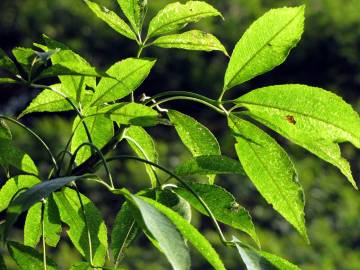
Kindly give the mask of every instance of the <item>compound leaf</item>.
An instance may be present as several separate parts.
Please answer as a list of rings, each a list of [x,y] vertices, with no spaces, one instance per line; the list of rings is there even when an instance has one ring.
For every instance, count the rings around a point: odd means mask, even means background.
[[[238,157],[246,173],[262,196],[287,220],[296,228],[303,237],[307,239],[304,216],[304,196],[303,191],[298,181],[297,174],[292,162],[286,153],[277,143],[274,139],[252,124],[235,116],[230,115],[228,121],[237,142],[235,146]]]
[[[214,51],[214,50],[223,52],[226,56],[228,54],[225,48],[219,40],[213,35],[202,31],[196,30],[193,30],[179,34],[168,35],[157,38],[152,44],[153,45],[164,48],[174,48],[190,50],[209,51]]]
[[[349,164],[346,160],[341,157],[341,153],[338,144],[340,142],[350,142],[358,148],[360,148],[360,119],[358,113],[354,111],[350,105],[343,101],[343,99],[332,93],[319,88],[295,84],[293,85],[281,85],[266,87],[254,90],[244,95],[236,100],[236,104],[247,107],[250,116],[273,129],[282,135],[313,153],[322,159],[338,167],[353,185],[356,189],[356,184],[352,176]]]
[[[85,0],[85,2],[88,6],[96,15],[98,17],[106,23],[117,32],[124,36],[130,38],[128,39],[136,40],[136,36],[135,35],[131,29],[116,13],[104,7],[101,7],[97,4],[91,1]],[[133,2],[128,0],[125,2]]]
[[[300,39],[303,32],[304,24],[304,6],[299,7],[272,9],[266,13],[252,24],[244,34],[235,47],[225,74],[224,91],[238,85],[270,70],[284,62],[290,51],[294,47]]]
[[[148,38],[169,33],[184,28],[187,24],[192,22],[196,22],[204,18],[214,16],[221,16],[221,13],[209,4],[205,2],[199,1],[189,1],[184,4],[178,2],[169,4],[163,9],[158,12],[158,13],[150,22],[147,36]]]

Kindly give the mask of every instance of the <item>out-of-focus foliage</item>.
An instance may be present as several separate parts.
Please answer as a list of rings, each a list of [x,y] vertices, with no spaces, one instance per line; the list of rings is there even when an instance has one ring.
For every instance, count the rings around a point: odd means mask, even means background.
[[[283,256],[306,270],[324,269],[329,270],[358,270],[360,263],[360,197],[335,169],[295,146],[291,146],[291,154],[300,173],[299,178],[303,186],[307,201],[305,208],[310,246],[278,215],[271,209],[243,176],[219,176],[216,181],[227,187],[252,214],[264,249]],[[319,86],[339,92],[352,104],[356,104],[360,87],[360,1],[356,0],[262,0],[237,0],[217,1],[210,1],[227,18],[223,23],[218,20],[202,22],[203,27],[212,32],[226,44],[226,48],[232,48],[243,31],[253,19],[261,15],[269,8],[305,4],[307,18],[304,36],[297,49],[290,56],[285,64],[266,75],[261,76],[240,88],[246,90],[270,84],[274,81],[281,83],[299,82]],[[82,53],[95,65],[106,67],[115,59],[119,60],[136,53],[129,42],[91,14],[82,1],[66,0],[1,0],[0,5],[0,45],[7,50],[17,45],[28,46],[35,40],[40,40],[43,33],[67,43],[73,49]],[[148,93],[154,93],[158,90],[197,90],[201,92],[210,92],[217,96],[221,87],[225,65],[224,56],[215,52],[210,54],[181,52],[176,50],[151,49],[144,55],[160,57],[152,77],[142,89]],[[166,270],[167,266],[156,250],[150,249],[146,241],[140,237],[143,249],[136,245],[129,249],[125,262],[127,269],[139,269]],[[50,144],[56,149],[65,144],[72,127],[63,118],[51,119],[42,118],[31,124],[43,137],[50,138]],[[157,144],[160,157],[167,157],[160,162],[173,168],[189,155],[180,144],[166,145],[175,138],[175,132],[166,134]],[[112,169],[117,172],[116,181],[124,183],[128,176],[133,175],[131,189],[135,190],[144,186],[146,173],[132,161]],[[104,198],[95,192],[91,184],[88,189],[92,198],[97,202],[108,223],[112,224],[117,209],[109,208],[108,204],[116,202],[111,198]],[[32,148],[28,137],[19,132],[14,135],[17,145],[29,151],[40,166],[46,166],[44,154]],[[21,92],[9,86],[5,91],[11,99],[9,107],[1,107],[0,111],[13,111],[25,105],[17,96]],[[351,160],[355,179],[359,178],[360,158],[351,147],[344,145],[344,155]],[[240,261],[219,244],[214,247],[220,251],[229,269],[240,269]],[[63,270],[80,256],[64,244],[56,256],[68,259],[69,265],[61,258]],[[149,1],[149,17],[170,1],[158,0]],[[197,254],[193,254],[194,262],[193,269],[205,269],[206,265]],[[100,0],[96,1],[119,13],[116,1]],[[233,141],[224,136],[221,140],[225,152],[231,152]],[[201,220],[195,215],[192,222],[206,229],[210,223],[208,219]],[[213,121],[208,126],[218,135],[222,135],[220,128],[224,124]],[[156,81],[152,78],[161,78],[166,70],[170,71],[171,81]],[[217,241],[217,236],[210,229],[208,235],[212,243]],[[193,116],[205,123],[209,115],[201,116],[194,112]],[[234,98],[241,91],[235,89]],[[9,101],[4,98],[0,103]]]

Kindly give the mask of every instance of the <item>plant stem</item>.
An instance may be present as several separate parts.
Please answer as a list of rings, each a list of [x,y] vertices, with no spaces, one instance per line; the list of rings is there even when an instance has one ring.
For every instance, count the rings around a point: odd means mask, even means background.
[[[113,180],[111,174],[110,170],[105,159],[105,158],[100,149],[93,144],[91,143],[86,142],[84,143],[83,143],[77,148],[72,156],[72,157],[69,164],[68,174],[72,173],[71,172],[72,166],[74,164],[75,160],[76,157],[80,149],[81,149],[85,146],[88,146],[92,148],[98,153],[106,171],[111,187],[114,188]]]
[[[139,161],[151,165],[160,169],[177,180],[179,182],[194,195],[194,196],[200,203],[208,214],[212,221],[219,235],[220,239],[224,245],[228,246],[232,246],[234,245],[231,241],[227,241],[216,219],[211,210],[201,196],[200,196],[193,190],[191,186],[186,183],[187,182],[183,180],[175,174],[169,170],[160,165],[150,161],[135,156],[123,155],[118,155],[113,157],[106,159],[107,162],[110,162],[116,160],[130,159]]]
[[[42,225],[42,239],[43,257],[43,264],[44,270],[47,270],[47,264],[46,249],[45,234],[45,224],[44,220],[45,210],[45,200],[43,200],[42,203],[41,221]]]
[[[38,135],[33,131],[29,128],[20,122],[16,120],[9,117],[4,116],[0,115],[0,119],[3,119],[11,122],[21,127],[34,137],[41,143],[48,153],[55,168],[58,169],[58,165],[55,158],[50,149],[48,145],[41,139],[39,135]]]

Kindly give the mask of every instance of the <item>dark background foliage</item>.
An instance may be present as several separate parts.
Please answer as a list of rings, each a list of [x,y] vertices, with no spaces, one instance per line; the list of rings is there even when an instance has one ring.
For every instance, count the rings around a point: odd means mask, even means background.
[[[307,270],[318,269],[333,270],[358,270],[360,265],[360,196],[336,169],[282,138],[278,138],[293,158],[306,194],[306,216],[311,245],[307,245],[304,241],[260,196],[248,180],[237,176],[217,177],[217,183],[229,189],[252,214],[264,249],[287,258]],[[276,0],[211,0],[210,2],[223,13],[226,20],[212,19],[202,22],[197,27],[215,34],[230,51],[252,21],[270,8],[307,4],[305,31],[302,40],[289,56],[285,63],[267,74],[258,77],[232,91],[227,98],[236,97],[252,89],[270,84],[299,83],[317,86],[338,93],[359,111],[360,63],[360,0],[310,0],[306,1]],[[0,5],[0,47],[9,52],[14,46],[31,47],[33,42],[41,42],[42,32],[65,43],[98,67],[105,69],[118,60],[135,55],[136,45],[120,36],[91,13],[81,0],[1,0]],[[177,50],[148,49],[143,56],[158,58],[156,66],[150,76],[135,94],[137,98],[143,93],[150,95],[163,91],[174,90],[185,90],[199,93],[215,98],[220,94],[227,59],[219,53],[190,52]],[[60,151],[70,134],[73,115],[65,113],[58,115],[40,114],[24,117],[24,121],[45,137],[52,147]],[[218,137],[224,153],[234,157],[233,143],[225,128],[225,122],[207,109],[191,103],[178,102],[167,105],[189,114],[208,126]],[[123,265],[129,269],[170,269],[168,265],[158,251],[150,245],[146,239],[140,238],[135,246],[129,249]],[[190,155],[179,142],[174,131],[166,127],[149,129],[156,139],[161,163],[171,168]],[[0,86],[0,113],[17,115],[37,92],[14,86]],[[134,191],[148,184],[144,171],[139,169],[139,165],[132,162],[113,166],[117,181]],[[222,255],[229,269],[241,269],[240,260],[234,251],[222,247],[209,221],[194,214],[193,221],[209,238]],[[109,226],[121,203],[94,186],[85,186],[84,191],[97,202]],[[35,147],[31,139],[18,130],[14,129],[17,144],[32,154],[38,165],[46,169],[46,156]],[[53,255],[64,269],[80,257],[65,241]],[[359,180],[360,156],[351,145],[343,145],[342,149],[345,156],[350,159],[355,177]],[[149,0],[148,19],[169,1]],[[207,265],[194,253],[193,258],[193,269],[209,269]],[[119,13],[119,9],[115,0],[99,0],[98,2]],[[13,237],[21,239],[21,231],[16,231]],[[130,151],[126,146],[121,145],[119,151]],[[196,27],[189,24],[189,29]]]

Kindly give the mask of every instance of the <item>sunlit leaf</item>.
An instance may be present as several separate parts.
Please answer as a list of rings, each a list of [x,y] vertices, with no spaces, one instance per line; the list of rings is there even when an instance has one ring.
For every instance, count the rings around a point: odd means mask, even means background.
[[[360,148],[360,118],[357,112],[340,97],[332,93],[319,88],[302,85],[277,85],[254,90],[236,100],[237,105],[245,106],[249,111],[248,114],[252,117],[273,129],[285,137],[308,150],[326,161],[338,167],[341,171],[356,188],[356,184],[352,176],[349,164],[346,160],[342,158],[338,143],[343,142],[350,142],[358,148]]]
[[[247,30],[237,44],[231,56],[230,61],[225,76],[224,89],[226,90],[238,85],[270,70],[284,62],[290,51],[294,47],[300,39],[303,32],[304,24],[304,6],[299,7],[272,9],[266,13],[252,24]]]
[[[41,92],[34,98],[30,104],[19,116],[19,118],[27,114],[35,112],[59,112],[64,111],[73,110],[73,108],[66,99],[59,94],[51,90],[46,89]],[[61,84],[57,84],[50,87],[62,93],[62,88]]]
[[[237,202],[233,195],[220,186],[195,183],[188,183],[193,190],[203,199],[214,215],[217,220],[232,227],[240,230],[246,233],[255,241],[258,246],[261,246],[258,238],[249,212]],[[203,214],[208,215],[205,209],[195,196],[186,188],[178,187],[172,189],[189,202],[192,206]]]
[[[90,261],[90,249],[88,239],[87,231],[90,232],[93,265],[101,267],[104,264],[107,251],[107,229],[99,211],[90,199],[81,194],[80,196],[84,206],[85,217],[84,217],[80,201],[76,191],[68,188],[66,188],[62,191],[54,194],[54,198],[59,209],[61,220],[69,226],[67,233],[73,244],[83,257]]]
[[[275,140],[259,128],[252,124],[235,116],[231,115],[228,120],[236,140],[235,148],[240,161],[246,173],[262,196],[287,220],[296,228],[303,237],[307,239],[304,216],[304,194],[300,184],[299,185],[297,174],[292,162],[284,150],[279,146]]]
[[[158,124],[160,116],[157,111],[147,106],[137,103],[132,102],[130,103],[121,103],[117,104],[109,105],[100,110],[101,113],[105,113],[105,116],[108,116],[119,125],[123,124],[139,126],[153,126]]]
[[[228,55],[226,49],[216,37],[211,34],[201,31],[197,30],[193,30],[184,33],[164,36],[157,38],[152,44],[159,47],[166,48],[174,48],[190,50],[209,51],[220,51],[227,55]]]
[[[225,156],[217,155],[205,155],[201,156],[194,157],[184,162],[176,167],[175,172],[178,176],[192,175],[196,175],[229,174],[237,174],[246,175],[240,163],[239,162]]]
[[[152,138],[142,127],[132,126],[127,129],[124,137],[127,141],[134,152],[140,157],[153,162],[156,163],[158,162],[158,154],[155,147],[155,144]],[[156,187],[156,168],[150,165],[145,164],[146,171],[150,178],[152,185]]]
[[[148,32],[148,38],[169,33],[183,28],[189,23],[196,22],[204,18],[214,16],[221,16],[221,13],[209,4],[205,2],[199,1],[189,1],[184,4],[177,2],[168,4],[164,9],[160,10],[156,16],[150,21]]]
[[[146,5],[147,0],[117,0],[123,12],[131,24],[135,31],[139,33],[140,31],[143,17],[143,13]]]
[[[17,47],[12,50],[12,52],[13,54],[18,63],[27,71],[29,71],[32,64],[36,56],[34,49],[28,48]]]
[[[85,2],[88,6],[96,15],[98,17],[106,23],[112,28],[119,33],[124,36],[130,38],[128,39],[136,40],[136,36],[135,35],[131,29],[117,14],[110,10],[109,10],[105,7],[101,7],[97,4],[91,1],[85,0]]]
[[[42,208],[42,203],[39,202],[32,206],[28,211],[25,222],[24,229],[24,245],[29,246],[35,248],[39,242],[42,234],[41,224]]]
[[[96,89],[93,99],[92,105],[99,105],[106,102],[115,100],[120,99],[128,95],[141,85],[141,83],[145,80],[156,61],[148,59],[129,58],[116,63],[105,72],[116,79],[108,78],[102,78],[99,83]]]

